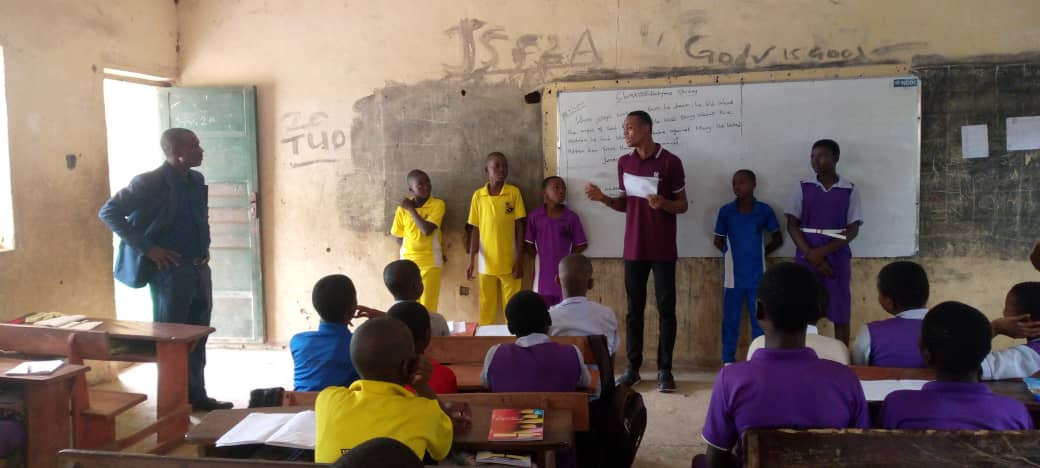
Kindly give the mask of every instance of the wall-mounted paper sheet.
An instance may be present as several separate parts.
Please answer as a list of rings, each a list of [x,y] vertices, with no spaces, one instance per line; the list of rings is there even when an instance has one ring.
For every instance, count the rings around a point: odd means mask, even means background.
[[[1008,117],[1006,121],[1007,133],[1007,151],[1040,149],[1040,116]]]
[[[964,159],[984,158],[989,156],[988,139],[988,129],[987,125],[970,125],[970,126],[961,126],[962,155]]]

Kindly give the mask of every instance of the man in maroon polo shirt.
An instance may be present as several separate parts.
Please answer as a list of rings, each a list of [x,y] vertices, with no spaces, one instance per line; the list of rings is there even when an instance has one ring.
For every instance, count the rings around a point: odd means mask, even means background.
[[[641,381],[639,372],[642,362],[644,315],[649,274],[653,270],[659,321],[658,371],[657,384],[658,390],[666,393],[674,391],[675,385],[671,371],[672,357],[676,337],[675,290],[675,273],[677,256],[676,235],[676,216],[688,210],[684,170],[680,159],[652,140],[652,118],[644,111],[635,111],[628,114],[623,125],[626,144],[635,150],[618,160],[619,197],[609,197],[593,184],[588,184],[584,189],[589,200],[601,202],[614,210],[627,213],[623,257],[627,301],[626,330],[626,348],[628,365],[619,382],[631,386]]]

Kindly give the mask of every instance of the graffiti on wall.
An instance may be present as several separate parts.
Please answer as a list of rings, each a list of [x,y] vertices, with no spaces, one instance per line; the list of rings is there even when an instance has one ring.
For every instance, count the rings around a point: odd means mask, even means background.
[[[281,118],[281,128],[283,136],[279,141],[285,151],[287,151],[291,159],[290,166],[294,168],[323,163],[332,163],[338,160],[337,155],[347,155],[347,134],[341,129],[330,126],[328,113],[319,111],[310,113],[296,112],[284,113]]]

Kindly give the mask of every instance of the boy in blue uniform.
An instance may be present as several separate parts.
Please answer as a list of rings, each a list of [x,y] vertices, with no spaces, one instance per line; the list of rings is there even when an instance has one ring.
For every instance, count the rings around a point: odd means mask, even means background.
[[[764,257],[779,248],[783,241],[777,219],[772,208],[767,204],[758,201],[753,197],[757,181],[756,175],[750,170],[742,169],[733,174],[732,185],[736,200],[720,208],[716,222],[714,241],[715,246],[724,253],[725,263],[724,295],[722,331],[722,361],[724,365],[734,362],[742,309],[746,299],[753,339],[763,334],[755,317],[756,292],[765,267]],[[769,243],[763,247],[762,232],[769,232],[771,236]]]

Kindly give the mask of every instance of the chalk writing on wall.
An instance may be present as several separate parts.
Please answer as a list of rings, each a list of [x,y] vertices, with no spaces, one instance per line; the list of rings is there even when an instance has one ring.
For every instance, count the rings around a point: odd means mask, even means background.
[[[700,65],[730,66],[740,68],[753,68],[757,66],[784,64],[863,62],[882,60],[901,52],[919,49],[928,45],[923,42],[909,42],[876,47],[870,47],[863,44],[854,44],[831,47],[812,45],[799,46],[795,45],[761,45],[748,42],[740,49],[731,50],[706,44],[704,35],[694,34],[685,39],[683,49],[687,57]]]
[[[307,114],[300,112],[289,112],[282,115],[281,120],[283,137],[279,141],[294,159],[289,163],[292,168],[307,166],[314,164],[336,162],[338,159],[331,156],[348,153],[346,147],[347,139],[346,134],[342,129],[332,128],[328,125],[329,118],[327,113],[318,111]]]
[[[536,77],[543,78],[552,70],[572,68],[581,68],[602,63],[602,58],[596,46],[591,32],[587,28],[573,39],[561,40],[559,34],[544,34],[522,33],[509,35],[502,27],[489,25],[483,20],[472,18],[464,18],[445,31],[448,37],[459,41],[460,61],[458,65],[443,65],[448,77],[467,77],[489,75],[506,75],[521,82],[526,82]]]

